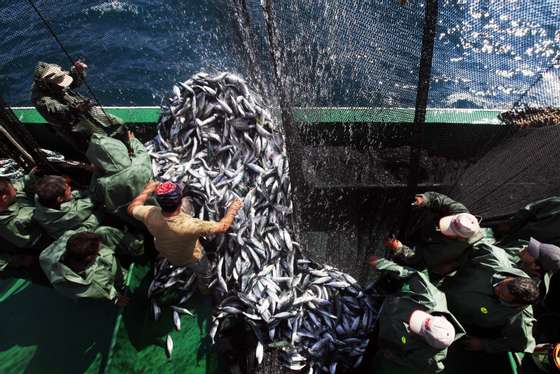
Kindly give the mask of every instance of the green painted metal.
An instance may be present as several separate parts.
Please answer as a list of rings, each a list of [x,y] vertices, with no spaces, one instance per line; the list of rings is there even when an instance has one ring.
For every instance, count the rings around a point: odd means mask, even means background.
[[[354,122],[359,123],[367,122],[376,123],[412,123],[414,119],[414,108],[340,108],[299,108],[294,111],[294,119],[299,122],[316,123],[350,123]],[[426,116],[426,123],[475,124],[499,125],[503,123],[496,117],[503,111],[499,110],[459,109],[428,109]]]
[[[122,313],[122,320],[115,329],[114,340],[105,373],[139,373],[156,372],[161,374],[166,373],[213,374],[228,372],[222,367],[219,357],[213,351],[210,342],[206,337],[212,310],[209,297],[195,296],[189,303],[188,308],[195,316],[183,315],[181,319],[182,330],[176,332],[173,326],[172,311],[168,308],[162,308],[162,315],[158,321],[154,321],[151,306],[147,297],[147,289],[151,281],[152,274],[150,265],[136,265],[129,285],[134,292],[131,302]],[[164,346],[166,337],[169,333],[174,342],[173,357],[169,360],[166,356]]]
[[[109,303],[75,301],[62,296],[53,289],[21,280],[0,280],[0,319],[2,323],[0,330],[0,373],[100,373],[107,356],[113,326],[116,316],[116,308]]]
[[[412,123],[414,116],[414,108],[354,108],[335,107],[331,108],[297,108],[294,112],[294,119],[299,122],[312,123]],[[497,117],[503,110],[461,109],[427,109],[426,123],[475,124],[498,125],[503,124]],[[156,123],[160,115],[160,107],[105,107],[106,112],[119,116],[128,124]],[[32,107],[18,107],[13,109],[20,120],[26,124],[43,124],[46,120]]]
[[[126,123],[135,124],[157,123],[160,115],[160,107],[106,107],[104,108],[108,113],[113,114],[123,119]],[[22,123],[27,124],[42,124],[46,123],[45,119],[38,113],[34,107],[17,107],[12,109]]]
[[[4,282],[4,287],[8,288],[7,289],[1,292],[0,295],[0,303],[6,300],[11,296],[16,294],[22,291],[31,284],[27,281],[22,279],[14,279]]]

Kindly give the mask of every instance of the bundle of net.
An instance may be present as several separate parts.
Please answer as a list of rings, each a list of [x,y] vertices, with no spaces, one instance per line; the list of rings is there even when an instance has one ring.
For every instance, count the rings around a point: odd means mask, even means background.
[[[26,174],[24,169],[18,165],[16,161],[10,158],[2,158],[0,161],[0,177],[14,179],[18,179],[24,177]],[[61,154],[57,152],[45,149],[39,149],[41,151],[48,161],[55,162],[60,161],[64,161],[65,157]]]
[[[257,338],[256,357],[260,364],[267,349],[281,349],[282,364],[293,370],[340,372],[359,366],[368,343],[368,336],[376,322],[377,312],[372,300],[353,277],[332,267],[319,264],[305,257],[293,239],[291,189],[284,139],[263,102],[239,76],[229,73],[211,75],[200,73],[173,86],[173,94],[164,105],[157,136],[148,146],[153,158],[154,175],[160,180],[170,180],[182,183],[198,209],[198,219],[219,220],[234,197],[243,199],[243,205],[229,231],[211,238],[217,248],[214,279],[210,285],[221,300],[215,312],[209,334],[213,342],[224,321],[231,318],[249,325]],[[188,280],[179,282],[179,287],[184,288]],[[159,285],[164,284],[165,279],[159,279]]]

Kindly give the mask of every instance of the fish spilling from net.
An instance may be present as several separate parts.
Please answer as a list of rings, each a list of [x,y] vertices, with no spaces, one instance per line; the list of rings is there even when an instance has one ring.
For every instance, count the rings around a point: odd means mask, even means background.
[[[283,137],[261,99],[251,91],[243,79],[229,72],[212,75],[201,73],[173,86],[173,95],[162,104],[162,113],[156,136],[147,146],[153,160],[153,174],[161,181],[169,180],[183,184],[198,210],[198,218],[217,221],[223,216],[228,205],[236,197],[242,198],[244,204],[229,231],[211,238],[217,248],[218,258],[214,265],[215,277],[211,284],[222,300],[214,315],[209,335],[214,340],[226,318],[242,319],[252,328],[258,340],[256,350],[257,362],[261,362],[267,349],[280,349],[283,365],[294,370],[340,372],[358,366],[368,343],[368,335],[377,320],[376,306],[352,277],[332,267],[320,265],[306,258],[292,238],[291,215],[293,209],[286,151]],[[152,300],[171,289],[179,290],[179,303],[171,308],[184,308],[193,291],[195,274],[161,261],[156,265],[154,279],[149,291]]]
[[[18,165],[16,161],[7,158],[5,159],[0,159],[0,177],[8,178],[13,179],[17,179],[22,178],[25,174],[25,170]],[[65,159],[63,155],[57,152],[51,151],[52,150],[41,149],[41,152],[44,154],[48,161],[61,161]]]

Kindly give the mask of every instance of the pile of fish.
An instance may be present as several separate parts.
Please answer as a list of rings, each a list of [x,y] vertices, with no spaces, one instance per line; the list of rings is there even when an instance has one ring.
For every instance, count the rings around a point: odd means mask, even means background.
[[[317,371],[342,372],[359,364],[368,342],[367,336],[376,322],[377,311],[371,300],[352,277],[328,266],[322,266],[304,257],[297,243],[292,240],[290,217],[292,211],[291,190],[284,139],[273,123],[271,114],[242,78],[230,73],[211,75],[200,73],[184,82],[178,82],[173,88],[173,95],[162,104],[163,113],[158,126],[158,134],[147,146],[153,158],[153,172],[158,179],[183,183],[199,212],[198,218],[217,221],[222,218],[229,203],[236,197],[240,197],[244,204],[229,231],[212,239],[219,251],[215,271],[216,277],[211,284],[222,300],[213,318],[210,336],[213,340],[222,322],[228,318],[242,319],[252,328],[258,340],[256,355],[260,363],[266,347],[281,349],[282,364],[291,369],[298,370],[308,367],[310,372]],[[156,270],[157,286],[153,283],[152,292],[170,287],[178,287],[184,290],[184,298],[192,292],[189,274],[170,276],[175,269],[165,268],[168,280]]]
[[[24,169],[19,166],[17,162],[12,159],[0,159],[0,177],[15,179],[22,178],[25,174]],[[63,155],[59,153],[45,149],[41,149],[41,151],[46,157],[48,161],[61,161],[65,159]]]

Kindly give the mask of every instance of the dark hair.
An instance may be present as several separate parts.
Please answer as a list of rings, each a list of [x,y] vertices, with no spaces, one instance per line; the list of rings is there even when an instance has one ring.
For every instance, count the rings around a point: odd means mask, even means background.
[[[44,206],[57,209],[60,205],[57,199],[64,196],[66,185],[66,181],[64,177],[60,176],[51,175],[47,175],[41,179],[37,186],[37,193],[39,202]]]
[[[9,188],[12,184],[10,179],[5,177],[0,177],[0,195],[3,195],[7,193]]]
[[[515,304],[528,305],[535,303],[538,299],[540,294],[539,287],[539,283],[531,278],[519,277],[514,277],[507,285],[508,290],[515,298]]]
[[[156,199],[161,208],[162,212],[173,212],[180,206],[182,202],[182,198],[174,199],[170,199],[167,197],[161,197],[156,195]]]
[[[72,235],[67,242],[63,262],[74,271],[79,272],[83,271],[89,264],[89,257],[98,254],[101,242],[101,236],[93,232],[82,232]]]

